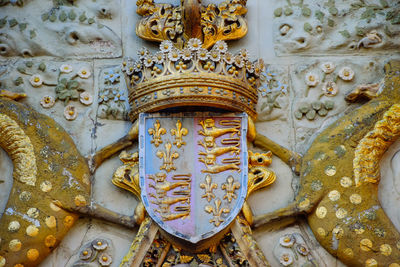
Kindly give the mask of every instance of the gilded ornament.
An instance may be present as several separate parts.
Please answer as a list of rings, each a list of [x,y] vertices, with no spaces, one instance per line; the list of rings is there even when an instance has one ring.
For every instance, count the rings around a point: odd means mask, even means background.
[[[214,201],[214,206],[210,205],[205,206],[205,211],[213,215],[213,218],[209,220],[210,223],[214,223],[214,224],[217,228],[223,221],[224,223],[223,214],[224,213],[228,213],[231,211],[227,208],[222,208],[221,205],[222,203],[220,199],[219,198]]]
[[[202,194],[202,198],[206,198],[209,203],[214,197],[215,199],[215,193],[214,195],[213,190],[218,188],[218,186],[216,183],[212,183],[212,179],[210,175],[206,175],[204,183],[200,183],[200,188],[205,190],[205,192],[203,196]]]
[[[356,205],[360,204],[362,201],[362,197],[358,194],[352,194],[350,197],[350,202]]]
[[[374,126],[373,130],[366,134],[364,138],[359,143],[355,151],[355,156],[353,161],[355,186],[359,187],[364,183],[378,183],[380,179],[379,164],[379,160],[387,150],[400,135],[400,104],[394,104],[384,115],[382,120],[378,121]]]
[[[165,146],[165,150],[158,150],[156,153],[157,157],[158,157],[163,160],[163,163],[161,167],[160,166],[160,170],[165,170],[168,172],[170,172],[172,170],[176,170],[176,166],[175,166],[173,161],[178,158],[179,158],[179,153],[177,152],[172,152],[172,144],[170,143],[166,143]]]
[[[33,225],[31,225],[26,228],[26,233],[28,236],[33,237],[37,236],[38,232],[39,234],[39,229],[35,226]]]
[[[327,209],[325,207],[321,206],[322,207],[317,208],[316,213],[317,217],[321,219],[325,218],[325,217],[327,213]]]
[[[190,106],[200,106],[204,105],[236,111],[244,111],[255,120],[256,116],[257,87],[260,83],[259,76],[265,64],[253,63],[237,54],[235,66],[230,66],[226,61],[227,52],[223,54],[224,48],[219,52],[214,51],[210,53],[207,49],[201,48],[197,50],[173,48],[171,41],[163,41],[160,46],[160,52],[156,53],[160,58],[166,58],[158,65],[156,70],[153,65],[146,66],[145,59],[136,61],[127,59],[121,67],[126,76],[130,98],[130,104],[134,107],[130,114],[132,120],[136,119],[141,112],[151,112],[169,108],[182,106],[182,102]],[[257,66],[258,71],[252,68],[249,72],[245,67],[251,65]],[[214,62],[218,57],[218,52],[223,60]],[[190,90],[194,88],[203,88],[203,90]],[[192,43],[202,43],[198,40]],[[189,50],[192,54],[189,60]]]
[[[153,136],[153,138],[151,141],[151,143],[155,145],[155,147],[158,147],[163,142],[161,138],[162,135],[166,134],[166,129],[161,127],[159,120],[156,120],[155,125],[154,123],[154,128],[150,128],[148,131],[149,134]]]
[[[138,167],[139,161],[139,156],[138,152],[132,153],[132,154],[125,152],[127,151],[122,151],[119,157],[124,164],[124,165],[118,168],[113,174],[112,183],[117,186],[131,192],[140,200],[140,192]]]
[[[199,141],[199,145],[203,147],[205,151],[199,151],[198,154],[200,156],[205,156],[203,157],[199,157],[199,161],[202,162],[208,166],[209,165],[213,166],[217,164],[216,163],[217,157],[228,153],[238,155],[241,149],[236,146],[229,146],[219,147],[215,146],[211,149],[208,149],[208,146],[201,141]]]
[[[345,265],[354,266],[377,265],[379,259],[379,264],[385,266],[396,262],[399,257],[399,251],[394,249],[389,252],[400,238],[399,234],[383,211],[377,196],[380,171],[380,161],[384,153],[399,136],[398,118],[399,110],[399,81],[397,71],[400,67],[399,62],[392,62],[385,66],[386,76],[382,92],[361,107],[346,114],[319,134],[303,157],[301,168],[300,191],[295,201],[286,207],[271,213],[255,217],[254,222],[255,227],[274,220],[295,215],[306,214],[312,230],[319,236],[318,240],[324,248],[339,258]],[[272,142],[254,142],[265,149],[270,149],[282,158],[286,160],[287,151]],[[317,178],[321,180],[324,190],[312,191],[312,183]],[[307,197],[310,201],[310,206],[306,207],[299,205]],[[338,247],[332,247],[332,234],[338,239]],[[319,160],[314,156],[325,152],[329,156]],[[346,74],[343,70],[343,75],[349,79],[354,75],[350,71]],[[383,227],[385,233],[391,233],[391,238],[387,239],[387,234],[382,234]],[[338,150],[338,146],[343,146],[346,151]],[[355,251],[363,251],[355,257]],[[327,231],[327,227],[335,230],[331,232]],[[337,203],[332,206],[332,199]]]
[[[340,198],[340,193],[336,190],[332,190],[334,191],[329,192],[328,196],[329,198],[332,202],[338,201]]]
[[[12,221],[9,223],[8,230],[11,232],[17,232],[20,228],[20,223],[17,221]]]
[[[143,17],[136,27],[136,34],[143,39],[161,42],[167,40],[179,47],[182,47],[185,41],[189,40],[189,48],[193,50],[198,50],[201,45],[197,42],[190,42],[189,38],[199,38],[205,41],[203,47],[208,48],[220,40],[228,40],[239,39],[247,33],[247,22],[244,17],[247,12],[246,1],[226,1],[218,5],[212,4],[205,6],[201,5],[201,1],[195,0],[189,0],[181,1],[182,5],[177,7],[167,4],[154,3],[154,0],[148,1],[137,1],[137,13]]]
[[[176,129],[171,129],[171,135],[176,137],[173,143],[175,145],[179,148],[183,145],[186,145],[186,141],[185,143],[182,138],[188,134],[188,130],[186,128],[182,128],[182,124],[180,120],[178,120],[176,124]]]
[[[17,239],[14,239],[9,242],[9,249],[13,252],[17,252],[21,250],[22,245],[21,241]]]
[[[155,183],[148,185],[155,190],[155,194],[151,193],[149,194],[151,198],[151,202],[159,207],[155,211],[159,213],[163,221],[175,220],[179,218],[185,219],[189,216],[190,212],[190,198],[191,194],[190,183],[191,180],[190,175],[178,176],[174,177],[175,182],[170,182],[166,181],[166,175],[163,173],[157,173],[155,176],[149,175],[148,179],[152,179]],[[188,190],[181,191],[177,191],[171,192],[177,188],[185,188]],[[167,196],[168,191],[174,195],[173,197]],[[171,205],[175,205],[172,211],[171,209]]]
[[[342,219],[346,217],[347,215],[347,211],[343,208],[339,208],[336,212],[336,216],[338,219]]]
[[[54,97],[47,95],[45,96],[44,96],[40,102],[40,103],[43,108],[50,108],[54,106],[55,102],[55,101]]]
[[[237,197],[237,195],[235,193],[236,190],[240,188],[240,183],[234,180],[235,179],[231,176],[230,176],[228,177],[227,177],[226,181],[227,182],[222,184],[221,189],[225,191],[226,192],[223,198],[223,199],[227,199],[229,203],[232,202],[232,198],[236,199]]]
[[[29,249],[26,254],[28,259],[33,262],[34,261],[36,261],[39,257],[39,251],[36,249]]]
[[[16,121],[4,114],[0,114],[0,146],[5,149],[5,150],[11,158],[13,162],[14,166],[14,176],[18,177],[19,181],[26,184],[31,186],[35,186],[37,172],[36,157],[34,153],[34,149],[30,139],[26,133],[21,128]],[[29,193],[25,194],[28,196]]]
[[[267,168],[272,162],[272,152],[262,153],[254,153],[251,151],[249,151],[249,167],[248,176],[249,174],[248,181],[248,190],[247,194],[250,195],[255,191],[270,185],[277,179],[275,173]]]

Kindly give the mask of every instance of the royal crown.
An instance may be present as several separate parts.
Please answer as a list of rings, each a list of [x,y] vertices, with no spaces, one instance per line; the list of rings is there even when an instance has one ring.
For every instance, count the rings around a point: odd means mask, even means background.
[[[125,74],[129,92],[129,99],[131,107],[130,115],[132,120],[136,119],[139,113],[159,111],[165,109],[186,106],[202,106],[213,107],[233,111],[245,112],[254,119],[256,118],[256,107],[258,98],[257,89],[260,83],[259,77],[264,68],[263,60],[258,60],[254,62],[249,61],[247,49],[242,49],[235,55],[227,51],[228,47],[225,41],[217,41],[210,50],[203,48],[200,39],[192,38],[187,43],[186,47],[182,49],[175,48],[171,41],[167,40],[162,42],[160,46],[160,51],[153,55],[144,47],[138,53],[139,59],[135,61],[129,58],[123,61],[122,70]]]

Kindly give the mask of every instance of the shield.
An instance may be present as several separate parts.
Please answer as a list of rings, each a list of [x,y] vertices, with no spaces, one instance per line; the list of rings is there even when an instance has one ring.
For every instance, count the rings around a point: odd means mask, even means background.
[[[139,118],[139,164],[141,195],[143,204],[151,218],[165,231],[179,238],[195,243],[211,237],[225,228],[230,224],[240,211],[247,195],[247,181],[248,163],[246,137],[247,133],[247,117],[245,113],[238,114],[218,115],[207,113],[184,114],[174,115],[147,114],[143,113]]]

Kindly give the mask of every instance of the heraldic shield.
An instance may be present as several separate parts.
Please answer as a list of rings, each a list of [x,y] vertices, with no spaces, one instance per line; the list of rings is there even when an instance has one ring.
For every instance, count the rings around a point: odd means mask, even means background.
[[[141,197],[146,210],[153,220],[166,232],[181,239],[194,243],[211,237],[227,227],[238,214],[242,207],[247,194],[248,173],[248,160],[246,139],[248,119],[246,113],[222,115],[203,113],[172,115],[147,114],[142,113],[139,118],[139,158]]]

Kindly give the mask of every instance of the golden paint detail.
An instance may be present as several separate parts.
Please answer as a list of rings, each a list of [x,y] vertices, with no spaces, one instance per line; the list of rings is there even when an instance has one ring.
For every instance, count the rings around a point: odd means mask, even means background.
[[[9,242],[9,249],[13,252],[17,252],[21,250],[22,245],[21,241],[17,239],[14,239]]]
[[[187,128],[183,128],[180,120],[178,120],[176,124],[176,129],[171,129],[170,131],[172,136],[175,136],[175,139],[173,143],[175,145],[179,148],[183,145],[186,145],[186,142],[183,141],[183,136],[185,136],[189,133]]]
[[[354,232],[359,235],[362,235],[365,231],[364,227],[362,226],[358,227],[360,228],[354,228]]]
[[[40,185],[41,190],[46,193],[50,192],[52,188],[52,183],[49,181],[43,181]]]
[[[197,152],[200,157],[197,159],[204,164],[206,168],[201,170],[201,172],[214,174],[223,172],[229,170],[240,172],[240,157],[238,156],[240,152],[240,138],[238,138],[240,134],[240,121],[236,120],[222,120],[218,123],[222,126],[228,126],[228,128],[220,127],[216,127],[214,119],[208,118],[199,122],[203,129],[198,131],[198,134],[204,136],[203,141],[199,141],[198,145],[202,147],[205,150]],[[216,146],[216,139],[226,134],[230,134],[231,138],[225,138],[220,141],[223,146]],[[227,153],[233,156],[230,158],[225,158],[220,162],[223,164],[216,164],[217,158],[222,155],[226,155]]]
[[[32,225],[30,225],[26,228],[26,232],[28,236],[33,237],[37,236],[38,232],[39,234],[39,230],[36,226]]]
[[[307,198],[304,199],[304,200],[299,203],[299,207],[303,209],[307,208],[307,206],[308,208],[310,204],[310,200]]]
[[[45,222],[47,226],[47,227],[51,228],[55,228],[57,226],[57,222],[55,217],[53,216],[48,216],[45,220]]]
[[[221,172],[226,169],[221,166],[215,164],[218,156],[223,155],[227,153],[234,153],[239,154],[240,150],[239,148],[235,146],[221,147],[216,147],[216,146],[210,150],[200,141],[200,145],[204,147],[205,151],[201,151],[198,153],[200,157],[199,156],[199,161],[205,164],[207,167],[212,166],[202,172],[206,172],[215,173],[219,171],[216,170],[222,170],[220,171]],[[235,168],[232,169],[236,169],[236,166]]]
[[[234,0],[226,1],[217,5],[211,4],[205,6],[201,5],[201,1],[195,0],[189,0],[181,1],[182,6],[173,6],[169,4],[158,3],[154,3],[154,0],[141,0],[137,2],[137,14],[144,17],[138,23],[136,27],[136,34],[143,39],[147,40],[160,42],[164,40],[170,40],[178,47],[182,47],[187,40],[195,37],[204,40],[203,47],[207,48],[211,46],[219,40],[232,40],[239,39],[245,36],[248,30],[246,19],[244,17],[247,12],[246,1],[236,1]]]
[[[155,234],[157,233],[158,229],[154,222],[147,216],[141,224],[128,252],[124,257],[119,266],[122,267],[126,267],[137,266],[141,263],[142,259],[136,259],[143,254],[142,247],[150,246],[149,242],[151,243],[154,238]]]
[[[269,267],[271,266],[265,257],[264,254],[258,245],[252,234],[252,231],[250,225],[247,220],[246,220],[240,215],[238,215],[232,226],[231,231],[237,242],[240,249],[238,252],[234,251],[234,257],[236,260],[237,256],[244,255],[240,257],[245,259],[249,262],[248,266],[252,266]],[[232,251],[231,249],[227,252]]]
[[[219,173],[230,170],[235,170],[239,172],[240,170],[240,166],[239,168],[240,162],[240,158],[235,158],[228,161],[229,160],[225,159],[222,161],[223,165],[215,165],[211,166],[207,164],[206,164],[206,160],[204,158],[200,158],[199,161],[204,163],[206,166],[206,169],[201,170],[202,173],[209,173],[214,174]]]
[[[329,199],[333,202],[335,202],[339,200],[340,198],[340,193],[336,190],[331,191],[328,195]]]
[[[392,252],[392,249],[390,245],[388,244],[382,244],[380,247],[380,251],[382,255],[386,256],[390,256]]]
[[[55,202],[51,202],[49,205],[51,209],[52,210],[56,212],[58,212],[62,209],[58,206],[57,206]]]
[[[168,172],[170,172],[172,170],[176,170],[176,168],[173,161],[178,158],[179,158],[179,153],[177,152],[172,152],[172,144],[170,143],[166,143],[165,146],[165,150],[159,150],[156,152],[156,156],[163,160],[163,163],[161,167],[160,165],[160,170],[165,170]]]
[[[324,229],[320,227],[320,228],[317,229],[317,233],[322,237],[325,237],[326,236],[326,232],[325,229]]]
[[[378,263],[375,259],[371,258],[372,259],[368,259],[365,263],[365,266],[368,267],[378,267]]]
[[[212,137],[215,139],[223,135],[230,133],[232,137],[235,135],[240,135],[240,130],[239,132],[240,126],[240,122],[238,122],[239,124],[236,123],[237,126],[233,128],[224,128],[216,127],[215,124],[215,120],[211,118],[207,118],[207,119],[201,121],[198,123],[202,126],[203,130],[199,130],[197,133],[206,137]],[[226,121],[224,124],[226,125]],[[222,125],[222,120],[221,123]]]
[[[380,177],[380,171],[379,166],[380,160],[385,152],[400,135],[400,104],[394,104],[384,115],[382,120],[378,121],[375,125],[373,130],[368,133],[365,137],[361,139],[355,151],[355,156],[353,162],[355,181],[356,186],[359,186],[363,183],[379,183]]]
[[[46,235],[45,242],[46,243],[44,243],[46,247],[51,248],[55,246],[57,241],[56,237],[52,235],[48,235],[47,237]]]
[[[112,183],[118,187],[122,188],[131,192],[138,198],[136,199],[141,199],[141,190],[139,184],[139,156],[138,152],[130,153],[125,151],[121,151],[119,158],[124,164],[117,169],[113,174]]]
[[[238,1],[232,0],[230,1],[226,1],[218,5],[211,4],[206,7],[202,7],[201,18],[201,24],[204,35],[204,47],[208,48],[218,41],[221,40],[230,40],[239,39],[245,36],[248,30],[247,26],[247,22],[244,17],[247,12],[246,1]]]
[[[351,248],[347,248],[343,250],[343,252],[344,256],[348,259],[352,259],[354,257],[354,253],[352,249]]]
[[[253,153],[252,151],[248,151],[248,181],[247,198],[254,192],[258,190],[268,186],[275,182],[276,178],[275,173],[267,168],[272,162],[272,154],[270,151],[265,153]],[[246,201],[242,207],[242,211],[245,218],[250,225],[254,224],[253,223],[253,215],[250,207]],[[305,198],[303,205],[309,205],[309,200]]]
[[[20,223],[17,221],[12,221],[9,223],[8,230],[11,232],[17,232],[20,228]]]
[[[342,177],[340,181],[341,186],[345,188],[347,188],[351,186],[352,186],[352,182],[351,178],[347,177]]]
[[[161,138],[162,135],[166,134],[166,129],[162,127],[159,121],[160,120],[156,120],[156,123],[154,124],[154,128],[152,128],[148,129],[148,133],[153,136],[153,139],[151,141],[152,145],[153,143],[155,147],[158,147],[163,142]]]
[[[36,261],[38,259],[39,255],[39,251],[36,249],[29,249],[27,252],[27,258],[31,261]]]
[[[167,177],[165,173],[158,173],[155,175],[150,175],[146,177],[154,182],[149,184],[149,187],[154,189],[156,193],[150,193],[149,195],[152,200],[150,202],[158,206],[158,208],[154,211],[159,213],[163,221],[167,221],[179,219],[179,218],[184,219],[189,218],[190,210],[191,184],[191,174],[175,175],[173,177],[174,182],[170,182],[166,180]],[[166,194],[170,192],[172,193],[173,197]],[[171,205],[175,205],[172,211],[171,210]],[[180,190],[174,190],[178,188]]]
[[[347,215],[347,211],[343,208],[339,208],[336,212],[336,216],[338,219],[342,219],[346,217]]]
[[[74,201],[76,206],[79,207],[85,206],[87,204],[86,201],[85,197],[81,195],[77,195],[76,197],[75,195]]]
[[[261,189],[270,185],[275,182],[276,178],[275,173],[267,168],[272,162],[272,152],[260,153],[253,153],[252,151],[248,151],[249,168],[248,175],[248,189],[247,196],[251,195],[254,191]]]
[[[138,23],[136,27],[136,35],[146,40],[162,42],[161,41],[165,40],[171,40],[178,43],[183,44],[183,24],[181,19],[182,15],[182,7],[174,7],[168,4],[158,4],[154,3],[154,0],[146,1],[140,0],[142,1],[137,1],[137,13],[143,17]]]
[[[0,114],[0,145],[8,154],[12,160],[14,164],[14,168],[13,173],[14,177],[21,182],[31,186],[35,185],[37,177],[37,173],[36,158],[34,153],[34,149],[30,139],[21,128],[18,123],[5,114]]]
[[[321,206],[322,207],[317,208],[316,212],[315,212],[318,218],[322,219],[325,218],[325,217],[327,213],[327,209],[325,207]]]
[[[338,226],[334,228],[332,232],[333,234],[336,238],[336,239],[340,239],[342,238],[344,234],[344,230],[340,227]]]
[[[237,199],[237,195],[235,193],[236,190],[240,188],[240,183],[236,181],[235,183],[233,176],[229,176],[226,180],[226,183],[223,183],[220,188],[226,192],[223,198],[223,199],[227,199],[229,203],[231,202],[233,198],[236,199]]]
[[[200,183],[200,187],[202,190],[203,188],[205,192],[202,196],[202,198],[206,198],[209,203],[214,197],[215,199],[215,193],[214,195],[213,190],[218,188],[218,184],[212,182],[212,178],[210,175],[206,175],[205,180],[203,183]]]
[[[258,87],[260,83],[260,74],[265,68],[264,62],[260,60],[252,62],[240,54],[248,54],[244,50],[233,56],[224,49],[220,53],[216,48],[210,51],[204,50],[198,51],[187,48],[180,50],[172,47],[172,44],[165,44],[166,50],[162,44],[157,54],[152,55],[147,51],[145,56],[136,61],[130,58],[124,59],[122,70],[125,74],[126,83],[128,87],[131,110],[130,115],[131,120],[135,121],[141,112],[155,112],[176,107],[193,106],[204,106],[218,108],[235,112],[246,112],[254,121],[257,117]],[[230,64],[222,59],[227,56],[231,57],[230,61],[236,58],[238,62]],[[207,55],[217,53],[218,60],[212,59]],[[189,53],[187,60],[180,55]],[[154,57],[160,56],[160,61],[151,59]],[[146,58],[150,60],[150,64],[146,63]],[[250,71],[245,67],[250,65]],[[171,57],[176,54],[176,58]]]
[[[74,221],[78,216],[73,214],[75,206],[75,197],[79,195],[87,200],[90,195],[90,186],[82,183],[82,177],[91,175],[86,161],[78,151],[72,139],[63,128],[50,118],[35,111],[26,105],[0,98],[0,145],[9,155],[14,165],[13,174],[14,181],[4,213],[0,221],[0,255],[7,261],[5,266],[18,266],[22,264],[26,267],[37,266],[52,250],[58,244],[57,240],[62,240]],[[64,225],[64,218],[70,215],[70,220]],[[11,250],[19,251],[15,253]]]
[[[396,245],[400,245],[400,234],[386,214],[378,198],[378,186],[380,171],[380,162],[384,154],[393,142],[400,137],[400,79],[398,74],[400,70],[400,61],[390,61],[385,67],[386,77],[380,87],[382,91],[375,98],[344,114],[316,136],[302,158],[300,170],[300,190],[294,201],[281,209],[255,217],[253,225],[258,227],[268,223],[303,215],[307,217],[308,222],[318,241],[328,252],[336,257],[347,266],[389,266],[393,264],[399,265],[400,251]],[[263,149],[272,151],[285,162],[287,162],[287,151],[277,144],[257,133],[254,144]],[[311,204],[305,208],[302,203],[306,198]]]
[[[36,208],[29,208],[27,212],[27,215],[31,218],[35,219],[39,217],[39,210]]]
[[[75,220],[71,215],[70,217],[69,215],[65,217],[63,222],[66,228],[67,227],[69,228],[72,227],[75,221]]]
[[[362,201],[362,197],[358,194],[352,194],[350,197],[350,202],[353,204],[357,205],[361,203]]]
[[[214,206],[210,205],[206,205],[205,207],[205,211],[213,215],[213,218],[209,220],[210,223],[214,223],[214,224],[217,228],[224,220],[222,216],[224,212],[225,213],[228,214],[230,211],[230,209],[221,207],[222,202],[218,197],[215,201],[214,199]]]
[[[13,100],[18,100],[26,97],[26,94],[24,93],[19,93],[13,92],[6,90],[1,89],[0,92],[0,97],[4,97]],[[1,267],[1,263],[0,265]]]
[[[369,239],[362,239],[360,242],[360,246],[361,250],[366,251],[370,251],[372,248],[373,244],[371,240]]]
[[[19,195],[19,199],[24,202],[28,202],[31,199],[32,195],[30,192],[24,191]]]

